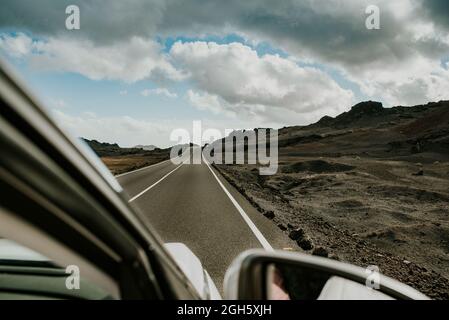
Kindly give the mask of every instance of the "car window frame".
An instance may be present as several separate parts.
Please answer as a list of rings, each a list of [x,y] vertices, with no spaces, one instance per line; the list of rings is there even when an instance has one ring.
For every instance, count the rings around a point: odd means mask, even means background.
[[[165,249],[161,240],[150,226],[144,224],[138,213],[128,204],[118,184],[114,184],[115,178],[109,176],[77,141],[66,134],[55,124],[44,110],[13,75],[4,62],[0,62],[0,95],[2,106],[0,113],[0,118],[3,122],[1,135],[4,153],[0,160],[0,166],[3,170],[2,182],[14,192],[28,188],[28,194],[21,199],[23,208],[31,204],[26,201],[34,201],[47,215],[46,220],[53,222],[44,226],[28,212],[13,209],[21,206],[17,199],[6,199],[2,206],[9,202],[8,209],[39,229],[43,229],[57,240],[72,248],[107,273],[111,273],[120,284],[120,288],[125,298],[201,298],[192,285]],[[69,203],[64,206],[47,194],[28,177],[23,172],[35,177],[41,173],[40,179],[69,199],[72,195],[63,188],[77,189],[78,195],[75,207],[97,208],[96,212],[87,214],[70,208]],[[117,265],[100,261],[106,256],[105,252],[107,247],[120,251],[121,262]],[[71,241],[64,240],[69,231],[74,235],[83,235],[85,249],[73,235]],[[30,196],[30,192],[43,197],[38,201]],[[87,252],[88,243],[91,243],[91,253]],[[63,234],[58,228],[68,229]],[[101,239],[95,239],[100,231]],[[9,173],[9,181],[5,183],[6,177]],[[49,177],[42,175],[45,170]],[[93,237],[87,236],[90,230]],[[61,189],[56,189],[57,183]]]

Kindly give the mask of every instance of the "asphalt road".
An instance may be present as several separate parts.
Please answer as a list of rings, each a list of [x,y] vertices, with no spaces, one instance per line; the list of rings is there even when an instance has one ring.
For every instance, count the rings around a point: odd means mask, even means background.
[[[187,164],[175,165],[169,160],[149,167],[116,177],[123,187],[133,205],[137,206],[147,220],[159,233],[164,242],[181,242],[185,244],[198,256],[221,292],[224,275],[229,265],[236,256],[243,251],[250,248],[281,249],[294,246],[287,237],[276,227],[274,223],[263,216],[214,169],[203,161],[199,164]]]

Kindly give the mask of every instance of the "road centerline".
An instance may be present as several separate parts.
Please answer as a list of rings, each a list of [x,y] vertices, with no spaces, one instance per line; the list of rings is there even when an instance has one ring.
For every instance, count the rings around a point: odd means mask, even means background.
[[[231,201],[235,207],[249,227],[264,249],[268,251],[274,251],[273,247],[269,243],[257,227],[252,221],[241,206],[238,203],[235,199],[219,179],[206,160],[202,154],[202,158],[212,174],[215,178],[220,186]]]
[[[135,200],[148,191],[154,187],[166,178],[171,174],[181,167],[184,163],[182,163],[166,174],[161,178],[153,184],[148,187],[130,199],[128,202],[131,202]]]

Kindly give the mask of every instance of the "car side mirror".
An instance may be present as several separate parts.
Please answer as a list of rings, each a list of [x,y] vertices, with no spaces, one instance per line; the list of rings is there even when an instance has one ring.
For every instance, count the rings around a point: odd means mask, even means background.
[[[365,269],[331,259],[299,253],[281,251],[269,252],[261,249],[247,250],[237,257],[229,268],[225,276],[224,289],[225,299],[248,300],[379,300],[403,299],[424,300],[430,299],[411,287],[379,273],[373,268]]]

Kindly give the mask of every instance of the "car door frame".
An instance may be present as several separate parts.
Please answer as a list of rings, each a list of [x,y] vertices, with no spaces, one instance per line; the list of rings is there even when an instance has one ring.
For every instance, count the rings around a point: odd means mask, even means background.
[[[0,209],[20,221],[25,222],[35,229],[89,263],[102,274],[113,279],[118,285],[121,299],[200,299],[199,294],[164,247],[163,243],[151,227],[144,223],[139,212],[129,205],[119,184],[92,151],[84,147],[80,141],[69,136],[60,129],[4,62],[0,60],[0,144],[2,151],[0,158],[0,188],[2,195]]]

